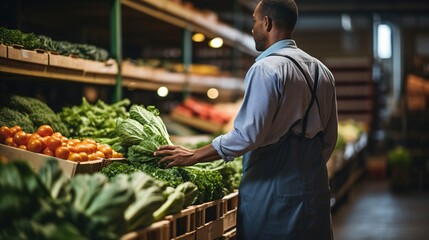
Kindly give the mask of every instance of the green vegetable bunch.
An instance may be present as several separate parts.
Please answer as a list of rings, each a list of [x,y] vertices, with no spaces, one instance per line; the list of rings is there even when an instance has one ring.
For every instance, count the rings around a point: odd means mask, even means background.
[[[78,175],[71,179],[65,176],[59,168],[56,160],[50,159],[40,170],[38,175],[32,171],[26,163],[17,161],[9,164],[0,164],[0,216],[0,239],[118,239],[126,232],[143,228],[167,215],[176,213],[194,201],[197,191],[197,186],[189,182],[182,183],[176,188],[170,188],[163,182],[155,179],[144,173],[138,172],[129,175],[119,174],[110,181],[106,176],[100,173]]]
[[[21,126],[24,131],[29,132],[33,132],[40,126],[45,124],[49,125],[56,131],[62,133],[62,135],[66,136],[70,135],[68,129],[57,114],[45,103],[35,98],[17,95],[13,95],[3,101],[6,107],[0,108],[0,125],[5,126],[11,127],[15,125]]]
[[[2,27],[0,27],[0,42],[6,45],[20,45],[24,47],[26,49],[32,50],[36,49],[40,47],[40,41],[38,37],[33,33],[24,33],[19,30],[15,29],[9,29]]]
[[[153,106],[146,107],[138,105],[132,105],[129,112],[129,119],[118,118],[116,124],[116,133],[119,138],[119,143],[126,152],[127,159],[133,162],[140,162],[152,163],[156,162],[160,157],[153,157],[153,152],[157,150],[157,148],[163,145],[173,145],[170,139],[165,125],[159,115],[159,111]]]
[[[390,164],[406,166],[410,165],[412,162],[412,158],[410,153],[408,149],[402,146],[396,146],[396,147],[388,152],[388,160]]]
[[[99,99],[95,104],[90,104],[83,96],[81,106],[64,107],[59,113],[59,115],[70,131],[70,136],[78,138],[105,138],[112,139],[115,137],[116,119],[119,118],[125,118],[129,116],[126,108],[130,103],[130,99],[124,99],[115,103],[110,105]]]
[[[73,55],[78,56],[81,58],[94,60],[101,61],[105,61],[108,59],[109,55],[108,51],[102,48],[97,47],[93,45],[85,44],[79,44],[71,43],[67,41],[57,41],[53,40],[49,37],[45,36],[40,36],[38,37],[40,44],[40,48],[49,51],[55,52],[61,55],[67,55],[65,56]]]
[[[81,58],[94,60],[99,61],[105,61],[108,59],[109,55],[108,51],[105,49],[97,47],[93,45],[87,44],[78,44],[72,43],[65,41],[59,41],[53,40],[49,37],[45,36],[37,36],[33,33],[23,33],[22,31],[15,29],[8,29],[0,26],[0,43],[11,46],[14,45],[19,45],[28,50],[41,49],[48,51],[55,52],[61,55],[67,55],[65,56],[73,55],[78,56]]]

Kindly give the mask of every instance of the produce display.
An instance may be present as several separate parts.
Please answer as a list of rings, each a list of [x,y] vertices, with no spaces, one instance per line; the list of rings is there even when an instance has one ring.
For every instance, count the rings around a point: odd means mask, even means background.
[[[93,45],[87,44],[80,44],[72,43],[65,41],[59,41],[53,40],[49,37],[45,36],[38,36],[33,33],[24,33],[19,30],[15,29],[8,29],[0,26],[0,43],[11,46],[13,45],[17,45],[21,46],[25,49],[32,50],[37,49],[41,49],[47,51],[58,53],[58,54],[67,56],[72,55],[77,56],[84,59],[88,59],[100,61],[104,61],[108,59],[109,55],[108,51],[102,48],[97,47]]]
[[[198,186],[198,196],[195,200],[194,204],[196,204],[222,198],[225,194],[231,192],[232,184],[224,185],[222,174],[216,170],[209,170],[202,167],[175,167],[166,169],[161,165],[157,163],[160,157],[156,157],[152,154],[160,145],[172,144],[169,137],[167,130],[162,120],[159,116],[159,111],[152,106],[145,107],[138,105],[134,105],[130,107],[129,118],[126,119],[118,118],[117,122],[116,131],[118,141],[112,147],[124,153],[129,163],[118,163],[112,164],[103,169],[102,172],[111,177],[121,173],[132,173],[142,171],[158,179],[162,180],[172,187],[176,187],[185,182],[189,181]]]
[[[1,105],[0,110],[0,126],[5,126],[12,127],[18,125],[26,132],[34,132],[36,128],[42,125],[50,125],[55,131],[60,133],[65,136],[69,136],[69,132],[68,129],[59,116],[45,103],[35,98],[16,95],[0,98]]]
[[[196,186],[189,182],[184,183],[175,188],[168,187],[163,183],[141,172],[130,175],[119,175],[110,181],[102,173],[89,174],[81,174],[72,179],[67,178],[59,168],[57,161],[51,159],[42,167],[38,173],[33,172],[25,162],[15,162],[7,164],[0,163],[0,213],[2,217],[0,221],[0,239],[119,239],[124,233],[145,227],[169,214],[177,213],[191,202],[196,195]]]
[[[60,132],[55,132],[51,126],[47,125],[39,126],[36,132],[28,133],[22,130],[20,126],[17,125],[10,128],[6,126],[2,126],[0,129],[0,143],[25,150],[50,156],[72,161],[77,162],[107,158],[123,158],[122,154],[117,152],[107,145],[98,143],[91,139],[86,138],[82,140],[64,137]]]
[[[131,102],[127,99],[110,105],[100,101],[90,104],[84,97],[80,106],[65,107],[57,115],[45,104],[36,99],[20,96],[13,96],[1,107],[1,111],[13,111],[14,115],[2,116],[2,120],[5,124],[0,127],[0,143],[25,150],[57,158],[48,159],[37,173],[33,172],[25,162],[15,161],[0,164],[0,216],[14,216],[0,219],[0,239],[118,239],[125,233],[142,229],[157,221],[165,220],[165,216],[177,213],[189,206],[218,200],[237,189],[241,178],[241,161],[237,160],[227,163],[221,160],[210,163],[202,163],[194,166],[165,168],[152,153],[160,146],[173,143],[158,110],[154,106],[132,105],[127,112],[126,108]],[[80,173],[69,178],[58,166],[60,158],[76,162],[120,157],[122,161],[104,161],[97,173]],[[35,125],[45,116],[34,118],[36,112],[44,112],[63,126],[68,135],[64,135],[50,124]]]
[[[129,114],[126,109],[130,104],[130,102],[127,98],[110,105],[99,99],[95,104],[90,104],[83,96],[81,105],[77,106],[65,107],[58,114],[59,116],[70,132],[70,136],[82,139],[85,138],[100,139],[102,143],[104,138],[113,138],[116,125],[116,118],[127,118]]]

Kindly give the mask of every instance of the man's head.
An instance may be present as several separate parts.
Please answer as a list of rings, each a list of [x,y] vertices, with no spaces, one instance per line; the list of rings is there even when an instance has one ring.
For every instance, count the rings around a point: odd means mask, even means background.
[[[252,31],[256,46],[256,50],[261,51],[265,50],[271,45],[281,39],[291,38],[298,16],[298,10],[294,0],[261,0],[256,7],[253,15],[254,25]]]

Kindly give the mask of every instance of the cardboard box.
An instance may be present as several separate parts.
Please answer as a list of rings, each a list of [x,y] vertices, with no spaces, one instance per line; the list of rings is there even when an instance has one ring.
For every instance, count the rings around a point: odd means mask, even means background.
[[[7,58],[7,47],[5,45],[1,44],[0,45],[0,57]]]
[[[45,155],[24,150],[17,148],[11,147],[0,143],[0,157],[1,161],[24,161],[28,163],[33,170],[37,172],[44,164],[46,160],[52,158],[58,161],[59,165],[67,177],[72,177],[79,173],[92,173],[100,171],[103,161],[103,159],[84,162],[75,162],[52,157]]]
[[[45,65],[48,65],[49,61],[49,58],[47,53],[42,51],[37,51],[22,49],[14,47],[8,46],[7,49],[7,55],[9,59],[27,62]]]
[[[160,222],[156,222],[149,226],[141,230],[128,233],[124,235],[119,239],[124,240],[169,240],[170,238],[169,222],[167,221],[158,221]]]
[[[59,67],[83,71],[85,67],[85,60],[80,58],[75,58],[68,56],[64,56],[56,54],[50,53],[49,54],[49,66]]]

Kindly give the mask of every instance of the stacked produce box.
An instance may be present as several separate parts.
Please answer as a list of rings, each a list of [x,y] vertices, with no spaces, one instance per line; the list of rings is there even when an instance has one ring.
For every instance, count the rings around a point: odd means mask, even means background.
[[[152,106],[132,105],[127,99],[110,105],[100,101],[92,105],[83,98],[81,105],[63,108],[60,112],[56,113],[45,104],[37,99],[20,96],[9,96],[1,99],[1,136],[0,193],[2,197],[0,204],[0,215],[13,218],[2,218],[0,226],[0,238],[12,239],[20,237],[48,239],[69,236],[75,239],[212,239],[221,238],[225,230],[233,231],[234,226],[234,201],[241,174],[241,162],[237,160],[227,164],[222,161],[200,164],[190,167],[175,167],[166,169],[158,163],[159,157],[153,156],[153,152],[161,145],[172,144],[166,128],[156,108]]]

